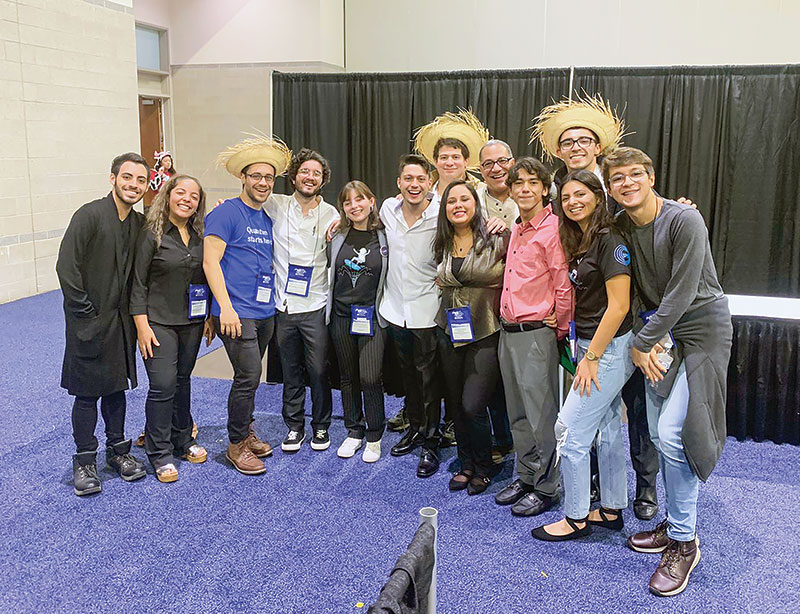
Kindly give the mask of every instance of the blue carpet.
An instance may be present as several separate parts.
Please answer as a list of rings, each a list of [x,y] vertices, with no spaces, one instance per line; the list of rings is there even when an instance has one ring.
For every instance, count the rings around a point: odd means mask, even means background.
[[[0,306],[0,530],[0,612],[167,612],[350,613],[367,611],[356,604],[371,604],[416,528],[418,508],[429,505],[440,510],[439,613],[444,614],[555,612],[800,612],[799,545],[796,516],[800,508],[800,447],[730,440],[715,472],[699,494],[702,559],[685,594],[668,600],[652,597],[645,587],[659,556],[637,554],[624,547],[624,535],[599,529],[586,541],[544,545],[529,538],[531,527],[559,518],[560,509],[537,519],[518,519],[494,504],[491,497],[513,477],[510,461],[486,495],[475,497],[447,492],[448,471],[455,451],[445,450],[442,470],[428,481],[415,478],[416,457],[390,458],[387,450],[399,435],[386,435],[385,457],[371,467],[358,458],[338,460],[335,448],[344,437],[340,401],[335,393],[331,450],[317,454],[307,446],[293,456],[276,451],[264,476],[248,477],[234,472],[224,459],[226,381],[195,379],[193,412],[200,427],[199,441],[209,449],[209,462],[198,466],[182,463],[178,483],[162,485],[152,476],[130,485],[103,469],[104,489],[102,495],[80,499],[72,494],[70,398],[58,385],[64,341],[60,293],[54,292]],[[274,446],[285,434],[280,412],[280,388],[263,385],[257,395],[257,427]],[[127,433],[135,436],[142,429],[146,374],[139,368],[144,384],[128,395]],[[626,511],[626,533],[646,527]],[[388,398],[388,414],[398,411],[398,400]]]

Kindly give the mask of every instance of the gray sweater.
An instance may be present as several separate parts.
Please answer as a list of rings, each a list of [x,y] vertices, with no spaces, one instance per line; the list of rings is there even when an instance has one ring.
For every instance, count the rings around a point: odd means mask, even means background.
[[[634,347],[643,352],[648,352],[686,314],[723,297],[724,293],[718,280],[710,248],[707,229],[700,213],[693,207],[664,199],[660,214],[653,224],[653,250],[657,270],[642,270],[644,259],[637,251],[632,235],[636,227],[624,212],[618,215],[617,224],[630,242],[634,280],[648,279],[648,284],[658,295],[654,305],[656,312],[645,326],[638,313],[647,309],[648,300],[638,287],[634,301]]]

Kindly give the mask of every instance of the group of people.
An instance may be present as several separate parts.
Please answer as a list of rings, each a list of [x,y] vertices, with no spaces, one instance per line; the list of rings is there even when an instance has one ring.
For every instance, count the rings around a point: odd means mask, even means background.
[[[262,375],[262,358],[274,334],[277,338],[283,377],[284,453],[297,452],[306,440],[318,452],[330,447],[331,391],[326,370],[330,342],[339,366],[346,437],[338,447],[338,457],[379,461],[386,424],[382,373],[387,345],[395,348],[406,404],[394,423],[407,429],[389,453],[399,457],[420,449],[417,476],[424,478],[437,473],[444,421],[453,425],[459,462],[448,489],[476,495],[485,491],[498,471],[492,451],[515,449],[517,479],[496,494],[495,501],[521,516],[534,516],[551,508],[563,494],[564,519],[532,530],[533,538],[550,542],[581,538],[597,527],[621,531],[628,501],[622,431],[623,399],[627,410],[631,458],[638,478],[633,512],[644,520],[658,514],[655,479],[660,467],[665,486],[667,517],[652,530],[628,537],[630,549],[664,554],[648,585],[653,594],[668,596],[682,592],[700,556],[695,526],[699,480],[708,479],[725,441],[725,382],[732,332],[727,301],[718,282],[703,218],[693,206],[663,198],[654,190],[654,163],[642,150],[620,146],[624,125],[601,99],[585,98],[550,105],[537,117],[533,135],[547,155],[565,163],[554,177],[542,162],[530,157],[515,158],[507,142],[492,138],[471,112],[446,113],[415,133],[415,152],[403,156],[398,164],[397,195],[378,203],[368,185],[354,179],[341,188],[335,207],[320,196],[332,170],[321,153],[305,148],[293,154],[280,140],[257,134],[222,152],[217,161],[242,182],[241,193],[206,212],[206,195],[197,178],[175,173],[162,185],[145,218],[131,208],[146,191],[150,168],[139,154],[122,154],[111,163],[111,193],[78,209],[62,241],[56,268],[64,295],[66,342],[62,384],[75,398],[72,415],[76,453],[73,459],[74,491],[79,495],[101,492],[95,433],[98,398],[105,425],[107,463],[129,482],[147,474],[124,435],[125,390],[136,385],[135,346],[142,353],[150,384],[146,402],[145,450],[160,482],[178,479],[178,458],[201,464],[208,454],[193,436],[190,379],[202,339],[220,337],[235,372],[227,403],[228,460],[241,474],[262,474],[272,449],[254,430],[254,397]],[[559,362],[575,373],[564,404],[559,404]],[[275,177],[287,173],[293,194],[273,194]],[[311,387],[312,417],[308,435],[304,415],[306,381]]]

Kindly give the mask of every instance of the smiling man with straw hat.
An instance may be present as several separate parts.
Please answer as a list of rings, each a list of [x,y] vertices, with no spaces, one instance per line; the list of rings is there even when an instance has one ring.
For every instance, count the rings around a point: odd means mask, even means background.
[[[204,269],[212,295],[212,316],[234,370],[234,378],[228,400],[228,459],[239,472],[250,475],[263,473],[267,470],[260,458],[272,454],[272,447],[258,438],[253,428],[254,399],[262,371],[261,360],[274,331],[275,301],[273,259],[273,224],[263,207],[272,193],[275,177],[285,172],[291,160],[291,152],[281,140],[261,134],[255,134],[218,154],[217,163],[242,182],[242,191],[238,197],[224,201],[206,217],[204,247]]]
[[[535,120],[532,133],[531,142],[538,141],[547,157],[551,159],[555,157],[563,161],[565,166],[556,172],[552,188],[554,211],[560,211],[560,204],[554,200],[557,190],[567,173],[584,169],[593,172],[602,181],[602,172],[597,158],[616,148],[620,143],[625,131],[624,122],[616,116],[609,104],[600,97],[585,96],[570,100],[566,99],[544,108]]]

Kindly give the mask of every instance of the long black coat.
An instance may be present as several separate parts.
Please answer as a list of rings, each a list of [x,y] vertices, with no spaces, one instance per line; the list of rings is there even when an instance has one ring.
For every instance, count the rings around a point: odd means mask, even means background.
[[[103,396],[126,389],[137,385],[135,356],[135,330],[128,306],[135,246],[144,218],[139,212],[131,211],[126,235],[122,236],[117,208],[110,193],[105,197],[85,204],[75,212],[61,242],[56,268],[63,294],[66,326],[66,342],[61,384],[70,394],[78,396]],[[122,257],[127,243],[127,258]]]

